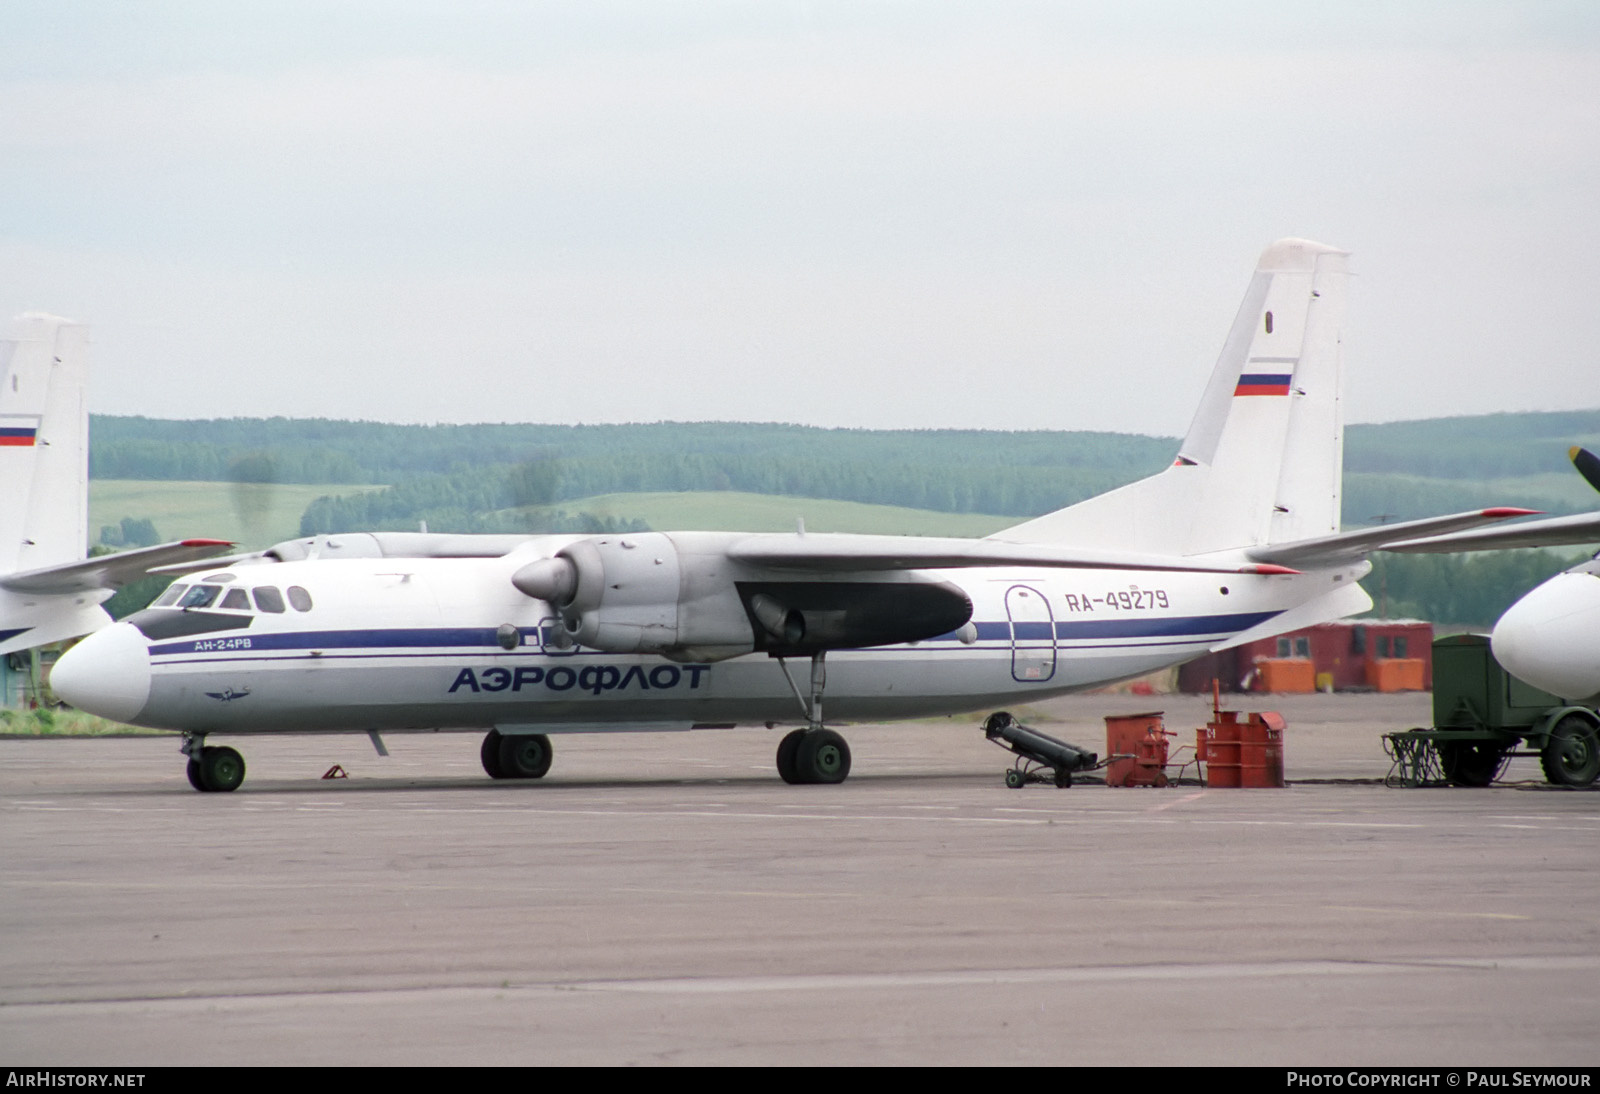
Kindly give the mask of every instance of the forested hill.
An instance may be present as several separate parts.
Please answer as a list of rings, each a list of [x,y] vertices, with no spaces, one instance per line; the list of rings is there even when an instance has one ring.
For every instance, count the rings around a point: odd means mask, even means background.
[[[308,532],[357,527],[414,527],[416,519],[547,504],[596,495],[649,491],[733,490],[867,502],[945,511],[1027,516],[1058,508],[1159,470],[1171,461],[1179,444],[1175,438],[1091,432],[891,431],[829,429],[768,423],[664,423],[617,425],[413,425],[276,418],[185,421],[95,415],[90,426],[92,478],[301,483],[385,483],[393,488],[347,499],[326,499],[307,512]],[[1529,503],[1556,513],[1593,506],[1567,486],[1578,481],[1565,456],[1572,443],[1600,447],[1600,410],[1506,414],[1347,427],[1345,517],[1352,525],[1501,503]]]

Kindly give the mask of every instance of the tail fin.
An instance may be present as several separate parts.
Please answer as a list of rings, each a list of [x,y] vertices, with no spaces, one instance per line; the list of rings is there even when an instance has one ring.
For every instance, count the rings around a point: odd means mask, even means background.
[[[1262,254],[1176,462],[1162,473],[995,534],[992,538],[1019,543],[1057,542],[1076,546],[1189,555],[1327,535],[1339,529],[1342,462],[1341,341],[1348,272],[1346,252],[1307,240],[1283,239],[1269,246]]]
[[[0,340],[0,575],[83,559],[87,549],[87,327],[55,316],[32,313],[18,317]]]

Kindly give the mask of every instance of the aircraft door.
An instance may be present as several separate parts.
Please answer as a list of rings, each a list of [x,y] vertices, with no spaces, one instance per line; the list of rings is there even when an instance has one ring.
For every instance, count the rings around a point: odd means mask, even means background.
[[[1005,601],[1012,634],[1012,676],[1018,682],[1042,682],[1053,678],[1056,665],[1056,653],[1053,614],[1047,599],[1038,589],[1017,584],[1007,591]]]

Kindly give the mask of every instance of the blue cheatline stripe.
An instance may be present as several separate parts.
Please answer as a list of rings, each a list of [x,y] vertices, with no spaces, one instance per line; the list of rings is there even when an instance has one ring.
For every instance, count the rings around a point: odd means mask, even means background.
[[[1059,640],[1072,640],[1102,638],[1147,638],[1192,635],[1210,635],[1243,631],[1277,616],[1279,612],[1265,611],[1201,616],[1156,617],[1075,621],[1062,621],[1054,623],[1054,637]],[[979,622],[975,624],[979,641],[1012,641],[1012,625],[1004,622]],[[1050,638],[1049,623],[1019,623],[1015,625],[1017,640]],[[957,641],[957,632],[952,632],[937,637],[934,641]]]
[[[1057,622],[1056,637],[1062,639],[1119,638],[1212,634],[1244,631],[1281,613],[1273,611],[1264,612],[1165,618],[1100,620],[1076,622]]]
[[[25,627],[8,630],[0,630],[0,642],[4,642],[33,628]]]
[[[502,653],[495,628],[412,628],[347,630],[316,632],[218,632],[214,636],[150,646],[151,655],[240,652],[352,649],[478,648],[487,652]],[[1055,622],[1052,635],[1057,641],[1105,638],[1148,638],[1240,632],[1278,615],[1277,611],[1215,615],[1137,618]],[[1013,641],[1013,626],[1005,622],[991,621],[975,623],[979,641]],[[1023,622],[1015,625],[1015,640],[1048,640],[1052,637],[1051,623]],[[955,631],[932,639],[936,641],[958,641]],[[0,631],[0,642],[23,631]],[[518,647],[524,653],[540,653],[537,646]],[[248,639],[248,646],[234,644]]]
[[[219,644],[247,639],[251,651],[273,650],[443,647],[499,647],[496,638],[496,628],[370,629],[315,632],[248,632],[219,632],[213,636],[150,647],[151,655],[174,654],[228,648]]]

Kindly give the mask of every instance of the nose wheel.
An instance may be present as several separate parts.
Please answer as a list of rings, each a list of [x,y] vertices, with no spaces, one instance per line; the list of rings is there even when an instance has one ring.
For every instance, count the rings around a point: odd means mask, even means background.
[[[244,781],[246,767],[242,755],[231,747],[203,746],[203,736],[186,734],[184,748],[189,757],[186,769],[188,780],[195,789],[204,792],[232,792]]]

